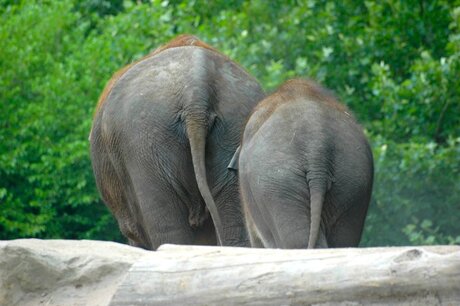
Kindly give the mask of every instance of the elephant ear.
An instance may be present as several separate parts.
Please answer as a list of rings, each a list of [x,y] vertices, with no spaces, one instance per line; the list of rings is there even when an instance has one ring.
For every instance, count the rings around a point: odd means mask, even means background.
[[[242,146],[238,146],[238,147],[231,160],[228,166],[226,167],[230,170],[234,170],[237,171],[238,169],[238,163],[241,147]]]

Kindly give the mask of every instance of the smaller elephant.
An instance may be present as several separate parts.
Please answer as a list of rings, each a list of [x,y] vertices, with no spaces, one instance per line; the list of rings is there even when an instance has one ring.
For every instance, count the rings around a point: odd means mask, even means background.
[[[239,178],[243,209],[252,247],[280,248],[355,247],[359,245],[371,195],[373,180],[373,159],[371,149],[362,129],[347,108],[338,102],[333,95],[312,81],[294,79],[286,82],[274,93],[263,100],[257,105],[248,121],[244,132],[241,146],[233,160],[238,158]]]

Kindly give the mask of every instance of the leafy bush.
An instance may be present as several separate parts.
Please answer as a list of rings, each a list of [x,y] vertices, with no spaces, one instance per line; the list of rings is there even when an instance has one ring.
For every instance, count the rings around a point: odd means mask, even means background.
[[[398,144],[392,141],[387,140],[380,136],[375,136],[373,146],[376,170],[373,198],[365,228],[365,234],[362,243],[368,245],[447,244],[458,243],[460,239],[459,225],[457,221],[460,214],[460,207],[458,203],[460,196],[460,189],[458,185],[460,174],[460,138],[454,139],[449,139],[447,146],[440,146],[433,142],[420,144],[415,142]]]
[[[460,139],[460,80],[460,6],[450,1],[296,1],[274,2],[257,0],[253,1],[144,1],[67,0],[63,1],[0,1],[0,39],[3,43],[0,53],[0,126],[0,239],[24,237],[59,238],[121,239],[115,222],[100,200],[96,190],[89,160],[88,138],[94,106],[105,83],[117,69],[141,57],[179,33],[193,33],[245,66],[270,92],[286,79],[296,76],[315,78],[330,88],[356,113],[369,135],[374,149],[376,169],[373,199],[366,224],[362,245],[383,245],[459,243],[460,227],[458,222],[460,195]]]

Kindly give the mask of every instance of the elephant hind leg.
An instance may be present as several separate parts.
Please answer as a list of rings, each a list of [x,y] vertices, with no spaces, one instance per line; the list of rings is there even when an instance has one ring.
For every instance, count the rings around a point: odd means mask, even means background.
[[[243,209],[247,232],[250,242],[252,248],[276,248],[276,243],[271,231],[267,223],[258,207],[251,188],[250,181],[246,175],[240,173],[240,185]]]
[[[306,184],[303,179],[293,180],[290,176],[284,175],[271,175],[267,176],[261,175],[254,175],[251,186],[253,191],[255,214],[253,214],[254,221],[257,225],[257,229],[264,229],[258,224],[266,224],[267,232],[269,231],[274,242],[270,247],[289,249],[294,249],[307,248],[310,229],[310,212],[308,208],[309,202],[307,193],[302,191],[306,189]],[[281,169],[281,173],[286,169]]]
[[[132,206],[135,205],[132,193],[132,186],[126,182],[121,181],[121,177],[127,177],[126,169],[122,168],[116,169],[105,146],[99,140],[92,144],[92,164],[95,175],[96,183],[102,198],[104,202],[117,221],[121,232],[128,240],[130,245],[146,248],[149,246],[145,233],[138,223],[132,210]]]
[[[271,230],[275,239],[277,248],[290,249],[304,249],[308,248],[309,237],[310,233],[311,220],[309,206],[309,200],[305,197],[299,195],[295,197],[289,196],[284,192],[278,191],[275,193],[265,193],[264,197],[261,201],[266,209],[266,213],[273,224]],[[315,247],[324,248],[328,247],[325,232],[322,225],[318,234],[318,238]]]
[[[250,215],[247,215],[247,227],[249,238],[250,238],[251,246],[255,248],[272,248],[276,247],[276,244],[271,233],[269,231],[265,231],[265,234],[261,235]],[[262,235],[264,238],[262,241]]]
[[[148,237],[150,248],[154,250],[158,248],[161,244],[169,243],[176,244],[192,244],[194,241],[194,231],[189,222],[189,209],[183,198],[179,196],[175,186],[166,178],[162,176],[164,171],[152,168],[142,164],[131,164],[129,168],[136,199],[138,204],[138,209],[137,214],[142,221],[143,227]],[[137,158],[133,158],[134,162],[136,163],[141,159]],[[187,200],[193,203],[193,198]]]
[[[334,225],[332,225],[327,235],[327,239],[330,246],[335,248],[346,247],[357,247],[361,239],[362,232],[367,211],[367,209],[363,209],[361,205],[355,205],[349,209],[343,214],[339,218]]]
[[[290,225],[284,227],[279,224],[278,232],[280,243],[281,248],[288,249],[307,249],[310,230],[310,220],[303,220],[304,222],[299,223],[295,221]],[[317,248],[328,248],[328,244],[326,238],[325,231],[321,227],[318,234],[318,238],[314,247]]]

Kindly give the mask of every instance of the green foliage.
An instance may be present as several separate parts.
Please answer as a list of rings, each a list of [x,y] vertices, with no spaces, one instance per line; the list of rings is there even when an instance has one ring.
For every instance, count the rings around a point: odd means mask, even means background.
[[[438,244],[458,243],[460,235],[457,219],[460,214],[458,202],[460,198],[459,178],[460,164],[460,138],[454,139],[449,139],[446,145],[440,146],[434,142],[422,143],[411,142],[399,144],[379,136],[372,137],[376,171],[372,206],[366,224],[363,244],[380,245]]]
[[[1,191],[0,238],[24,237],[69,238],[96,238],[105,230],[102,225],[110,225],[115,229],[113,220],[100,217],[107,213],[103,205],[95,205],[99,198],[95,189],[88,154],[87,136],[90,127],[92,107],[98,93],[94,90],[93,82],[103,82],[98,71],[92,72],[97,66],[82,65],[82,54],[86,62],[97,62],[97,54],[91,54],[80,48],[85,42],[88,23],[82,22],[80,14],[72,12],[72,2],[53,2],[49,4],[36,4],[28,2],[10,8],[4,13],[0,36],[5,45],[0,52],[0,68],[3,72],[0,80],[1,92],[1,115],[2,132],[0,136],[0,163]],[[119,239],[118,232],[112,231],[118,234],[106,236],[111,239]]]
[[[139,58],[181,32],[195,34],[243,65],[270,91],[289,78],[298,76],[316,79],[332,89],[355,112],[370,136],[374,151],[376,171],[373,198],[362,243],[367,246],[384,245],[459,243],[460,162],[460,4],[449,1],[328,1],[322,0],[282,1],[181,1],[107,1],[103,0],[27,1],[5,1],[0,1],[0,39],[2,43],[0,55],[0,239],[24,237],[58,238],[121,239],[115,222],[100,200],[94,182],[89,158],[88,137],[94,107],[105,83],[118,68]]]

